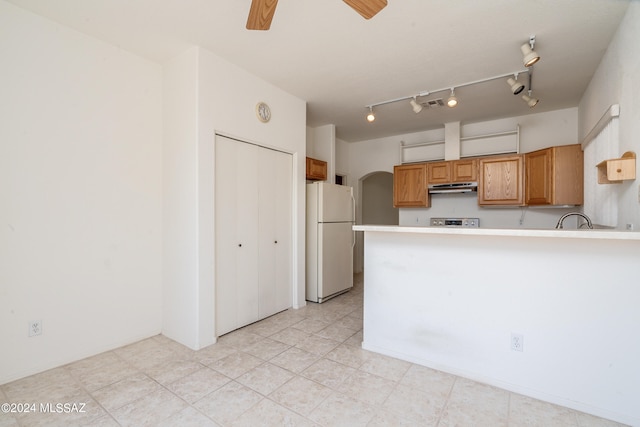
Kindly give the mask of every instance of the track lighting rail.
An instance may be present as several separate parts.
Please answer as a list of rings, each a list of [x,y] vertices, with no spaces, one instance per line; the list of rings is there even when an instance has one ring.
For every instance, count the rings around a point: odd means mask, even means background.
[[[414,98],[426,96],[436,93],[448,91],[452,91],[452,88],[455,89],[482,83],[526,73],[530,74],[530,69],[526,69],[520,70],[473,81],[449,86],[442,88],[433,90],[423,91],[416,94],[387,100],[366,105],[365,108],[370,110],[374,107],[402,101],[410,100]]]
[[[423,106],[417,102],[417,97],[421,97],[440,92],[450,91],[450,95],[447,101],[447,106],[454,109],[458,104],[458,99],[455,94],[455,89],[482,83],[503,78],[508,77],[507,83],[514,95],[518,95],[524,90],[525,86],[517,79],[520,74],[527,73],[529,82],[528,95],[522,95],[521,97],[527,104],[531,108],[535,107],[540,100],[532,97],[532,89],[531,85],[532,75],[532,66],[540,60],[540,55],[534,50],[536,41],[535,35],[531,35],[528,42],[524,44],[520,47],[523,57],[523,64],[526,69],[498,75],[473,81],[449,86],[433,90],[424,91],[411,95],[392,99],[371,104],[365,106],[369,111],[367,118],[368,122],[372,122],[376,119],[372,108],[379,106],[402,101],[410,100],[410,104],[414,112],[417,114],[421,112]]]

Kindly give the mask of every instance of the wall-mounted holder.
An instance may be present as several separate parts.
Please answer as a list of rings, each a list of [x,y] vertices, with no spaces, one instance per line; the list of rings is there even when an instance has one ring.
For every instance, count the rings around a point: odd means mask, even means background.
[[[636,156],[634,152],[628,151],[623,154],[621,158],[605,160],[596,165],[598,172],[598,184],[611,184],[620,183],[624,180],[635,180],[636,176]]]

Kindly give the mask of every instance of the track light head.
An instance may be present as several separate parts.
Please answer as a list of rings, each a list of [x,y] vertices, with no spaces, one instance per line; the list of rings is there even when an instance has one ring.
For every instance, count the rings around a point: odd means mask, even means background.
[[[529,42],[522,45],[521,49],[523,56],[523,63],[525,67],[529,67],[533,65],[540,60],[540,56],[534,51],[535,41],[535,36],[531,36]]]
[[[451,94],[447,101],[447,103],[448,107],[452,108],[457,106],[458,102],[457,98],[455,97],[454,88],[451,88]]]
[[[531,97],[531,93],[529,91],[529,95],[523,95],[522,98],[527,104],[530,108],[532,108],[536,106],[538,104],[539,100]]]
[[[525,87],[525,85],[521,83],[516,80],[518,76],[515,76],[516,78],[508,78],[507,82],[511,89],[514,95],[517,95],[523,91]]]
[[[423,106],[417,103],[416,98],[417,97],[412,97],[414,98],[410,100],[410,105],[411,105],[414,112],[415,113],[417,114],[421,112],[423,108]]]
[[[373,122],[375,119],[375,114],[374,116],[373,111],[371,105],[369,108],[369,112],[366,118],[368,122]]]

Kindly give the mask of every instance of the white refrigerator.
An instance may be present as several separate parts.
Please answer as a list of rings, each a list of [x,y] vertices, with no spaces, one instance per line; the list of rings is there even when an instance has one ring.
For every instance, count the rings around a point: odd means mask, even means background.
[[[347,291],[353,287],[353,250],[355,243],[355,233],[352,229],[355,219],[355,201],[351,187],[321,182],[307,183],[306,202],[307,219],[306,228],[306,300],[319,303]]]

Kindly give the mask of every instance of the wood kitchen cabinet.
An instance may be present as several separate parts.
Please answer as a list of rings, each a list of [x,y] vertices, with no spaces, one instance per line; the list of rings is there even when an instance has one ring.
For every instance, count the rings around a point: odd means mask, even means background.
[[[524,184],[524,155],[502,155],[479,159],[479,173],[478,204],[481,206],[523,206],[525,200],[524,195],[525,191]]]
[[[306,180],[321,180],[323,181],[327,179],[327,162],[320,160],[306,157]]]
[[[525,201],[527,205],[583,205],[584,165],[582,147],[578,144],[573,145],[557,146],[535,151],[525,155],[526,185]]]
[[[443,184],[461,182],[470,182],[477,181],[477,159],[467,159],[461,160],[435,162],[429,162],[427,165],[427,184]]]
[[[427,184],[451,183],[451,170],[452,162],[448,161],[444,161],[440,162],[431,162],[427,164]]]
[[[451,176],[452,182],[473,182],[477,181],[477,177],[478,159],[466,159],[464,160],[455,160],[451,162]]]
[[[394,166],[394,180],[393,203],[394,207],[398,208],[403,207],[430,207],[430,199],[427,190],[427,163],[416,164],[400,165]]]

